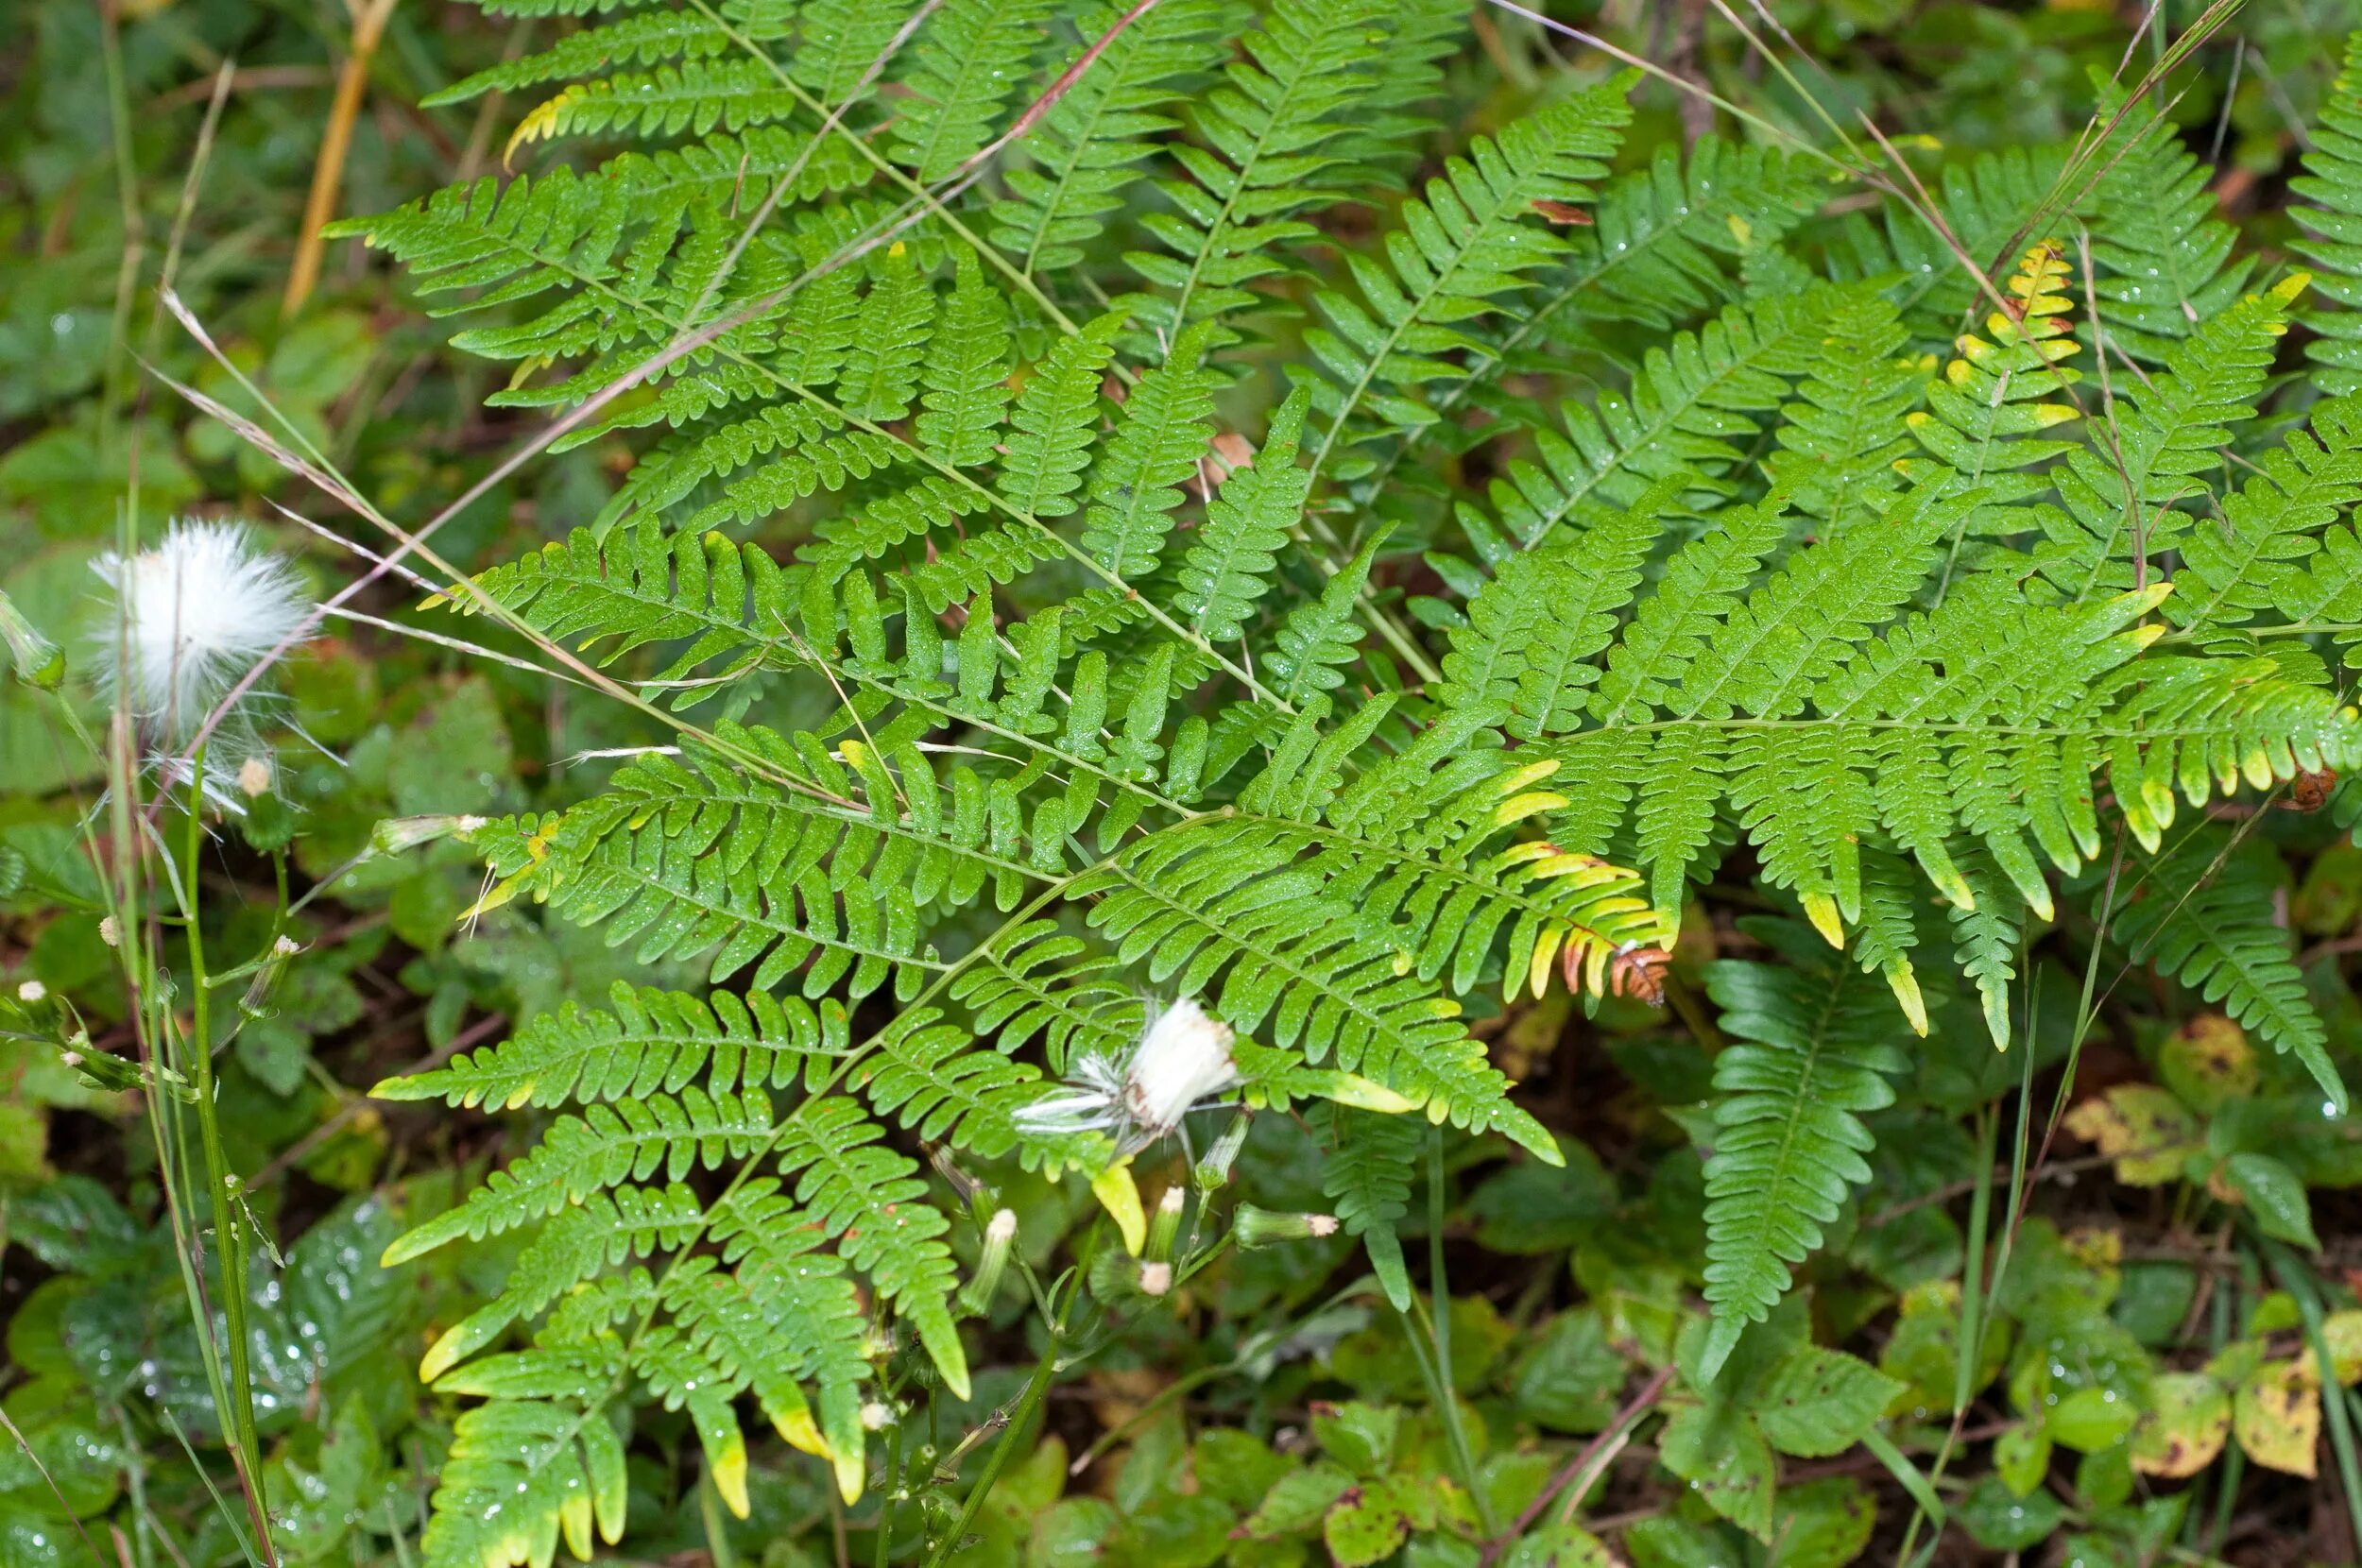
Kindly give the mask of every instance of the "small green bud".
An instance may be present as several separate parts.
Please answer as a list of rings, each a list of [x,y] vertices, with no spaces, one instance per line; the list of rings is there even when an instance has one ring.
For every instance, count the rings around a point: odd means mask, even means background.
[[[26,619],[4,592],[0,592],[0,640],[9,648],[18,681],[43,690],[55,690],[61,685],[65,671],[64,653]]]
[[[485,827],[487,819],[471,815],[430,815],[380,820],[372,830],[370,846],[373,853],[390,855],[449,837],[472,832]]]
[[[1251,1250],[1332,1235],[1338,1230],[1337,1217],[1327,1214],[1284,1213],[1266,1210],[1242,1202],[1233,1213],[1233,1237],[1239,1247]]]
[[[1177,1237],[1186,1198],[1186,1191],[1180,1185],[1167,1186],[1151,1219],[1143,1255],[1151,1261],[1163,1262],[1171,1259]]]
[[[984,1230],[984,1243],[976,1269],[959,1296],[960,1306],[979,1316],[987,1311],[998,1292],[1018,1226],[1014,1211],[1003,1207],[993,1214]]]
[[[240,1012],[248,1019],[260,1019],[269,1015],[269,999],[284,973],[288,961],[302,949],[292,938],[282,934],[276,939],[270,952],[255,971],[240,1005]]]
[[[1245,1140],[1252,1118],[1242,1114],[1233,1117],[1221,1134],[1198,1161],[1193,1169],[1192,1178],[1201,1193],[1210,1194],[1226,1184],[1233,1165]]]

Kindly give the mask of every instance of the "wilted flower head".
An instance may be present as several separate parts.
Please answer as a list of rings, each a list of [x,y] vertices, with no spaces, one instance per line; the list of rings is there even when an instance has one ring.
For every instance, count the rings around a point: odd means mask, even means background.
[[[1183,997],[1155,1015],[1141,1038],[1121,1062],[1087,1052],[1073,1062],[1062,1094],[1041,1100],[1018,1114],[1019,1126],[1036,1133],[1104,1132],[1115,1137],[1122,1153],[1135,1152],[1172,1133],[1191,1108],[1235,1084],[1239,1079],[1232,1053],[1233,1031],[1207,1014],[1195,999]]]
[[[172,524],[160,543],[128,558],[111,553],[94,561],[94,569],[114,592],[111,611],[95,642],[100,687],[135,717],[160,774],[169,782],[187,784],[193,770],[178,755],[189,746],[211,711],[253,667],[300,630],[311,605],[288,563],[262,549],[242,523],[182,520]],[[254,793],[243,787],[260,777],[267,788],[269,763],[252,720],[256,701],[242,701],[215,729],[208,743],[203,789],[208,797],[232,810]]]

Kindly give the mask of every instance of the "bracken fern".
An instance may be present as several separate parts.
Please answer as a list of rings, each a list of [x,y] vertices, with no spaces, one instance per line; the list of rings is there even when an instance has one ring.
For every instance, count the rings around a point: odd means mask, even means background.
[[[569,437],[629,448],[632,467],[603,514],[446,598],[585,650],[679,717],[679,741],[633,758],[578,805],[473,828],[493,904],[522,897],[702,978],[691,992],[620,987],[381,1094],[557,1113],[535,1148],[388,1253],[535,1227],[503,1294],[443,1333],[426,1374],[468,1396],[424,1544],[431,1568],[537,1564],[622,1529],[629,1412],[685,1410],[724,1503],[745,1510],[746,1414],[826,1461],[848,1498],[864,1483],[863,1406],[900,1331],[953,1392],[968,1392],[950,1204],[913,1150],[1124,1185],[1116,1144],[1023,1117],[1079,1054],[1121,1052],[1155,994],[1193,996],[1233,1030],[1249,1109],[1326,1099],[1327,1190],[1398,1304],[1413,1114],[1559,1155],[1463,1020],[1463,998],[1609,987],[1634,950],[1671,945],[1689,888],[1738,859],[1795,918],[1754,928],[1774,957],[1710,971],[1726,1031],[1707,1180],[1713,1364],[1771,1309],[1867,1170],[1865,1123],[1931,1019],[1923,973],[1962,974],[2005,1047],[2024,932],[2071,898],[2342,1093],[2255,870],[2215,837],[2167,836],[2219,795],[2362,762],[2362,727],[2321,653],[2362,629],[2362,410],[2298,398],[2277,443],[2253,430],[2302,276],[2255,282],[2168,128],[2127,113],[2092,190],[2059,190],[2062,154],[1987,155],[1933,181],[1945,230],[1995,275],[1974,281],[1923,211],[1819,214],[1843,167],[1755,146],[1625,147],[1627,77],[1558,94],[1419,166],[1459,13],[1352,0],[1169,0],[1141,13],[1029,0],[629,8],[448,93],[534,92],[511,153],[564,137],[632,142],[603,162],[459,186],[340,230],[389,250],[465,329],[459,347],[516,366],[502,404],[566,410],[624,378],[645,378]],[[2351,304],[2354,108],[2342,82],[2311,164],[2313,254]],[[2350,391],[2343,316],[2329,315],[2320,389]],[[2113,909],[2091,870],[2131,844]],[[1454,485],[1446,460],[1483,455],[1490,486]],[[1271,342],[1305,345],[1274,388]]]

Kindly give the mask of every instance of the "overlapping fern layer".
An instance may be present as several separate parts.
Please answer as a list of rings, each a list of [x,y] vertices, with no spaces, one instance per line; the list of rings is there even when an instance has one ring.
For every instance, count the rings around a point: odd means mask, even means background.
[[[504,14],[581,13],[578,30],[444,94],[525,96],[512,154],[538,165],[343,226],[401,259],[474,351],[518,366],[502,404],[590,411],[567,441],[624,435],[638,457],[602,515],[449,597],[586,649],[678,719],[681,732],[574,809],[477,831],[498,883],[652,959],[697,960],[708,992],[618,991],[381,1093],[556,1112],[537,1148],[391,1253],[536,1226],[506,1289],[433,1348],[426,1372],[469,1395],[425,1547],[433,1565],[539,1563],[622,1526],[624,1413],[650,1402],[689,1411],[725,1503],[744,1509],[746,1413],[864,1483],[864,1411],[878,1358],[904,1329],[955,1391],[967,1388],[950,1233],[909,1143],[1109,1179],[1104,1139],[1029,1133],[1018,1114],[1082,1052],[1121,1053],[1152,995],[1194,995],[1236,1029],[1250,1105],[1332,1099],[1338,1205],[1395,1286],[1394,1107],[1555,1151],[1461,1022],[1462,997],[1602,984],[1635,947],[1670,944],[1690,887],[1743,855],[1828,945],[1712,979],[1727,1033],[1707,1209],[1718,1363],[1867,1174],[1861,1121],[1952,995],[2006,1047],[2029,934],[2114,887],[2126,938],[2342,1092],[2265,888],[2210,878],[2180,852],[2212,799],[2362,761],[2336,650],[2362,625],[2362,404],[2349,391],[2346,316],[2322,313],[2321,391],[2269,440],[2255,413],[2306,281],[2234,257],[2189,153],[2134,109],[2104,158],[2038,149],[1956,164],[1932,180],[1949,230],[1994,275],[1974,281],[1922,213],[1864,214],[1835,163],[1755,146],[1627,146],[1629,77],[1549,93],[1490,133],[1463,138],[1442,87],[1466,17],[1436,0],[1170,0],[1143,10],[1021,0],[726,0],[719,8],[485,0]],[[2347,82],[2314,155],[2321,295],[2351,298],[2362,116]],[[2089,262],[2043,238],[2083,226]]]

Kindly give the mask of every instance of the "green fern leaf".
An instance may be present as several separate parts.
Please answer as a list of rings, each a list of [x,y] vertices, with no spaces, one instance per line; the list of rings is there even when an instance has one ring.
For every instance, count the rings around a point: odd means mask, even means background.
[[[1234,472],[1207,508],[1206,519],[1183,562],[1172,604],[1176,615],[1187,617],[1189,629],[1212,643],[1241,637],[1247,618],[1269,587],[1269,575],[1299,518],[1311,484],[1311,472],[1296,465],[1297,444],[1309,404],[1309,394],[1299,387],[1274,414],[1265,439],[1252,465]]]
[[[1101,379],[1125,318],[1119,313],[1101,316],[1078,334],[1061,339],[1033,373],[1017,401],[996,487],[1018,512],[1037,518],[1062,516],[1077,508],[1071,495],[1080,486],[1099,420]]]
[[[1360,1238],[1386,1297],[1398,1313],[1411,1310],[1412,1287],[1395,1224],[1407,1210],[1411,1180],[1425,1135],[1421,1124],[1413,1118],[1375,1115],[1330,1106],[1326,1126],[1331,1145],[1321,1167],[1322,1192],[1330,1199],[1344,1233]]]
[[[2324,94],[2303,162],[2306,173],[2290,179],[2290,189],[2311,205],[2296,205],[2290,213],[2307,236],[2292,247],[2317,269],[2315,287],[2344,310],[2309,312],[2302,319],[2318,335],[2304,346],[2315,384],[2325,392],[2343,395],[2362,390],[2362,320],[2353,313],[2362,302],[2362,31],[2348,35],[2340,71]]]
[[[573,1405],[548,1400],[497,1400],[460,1414],[438,1481],[422,1547],[425,1559],[437,1568],[548,1568],[562,1532],[569,1549],[585,1561],[591,1556],[593,1528],[609,1544],[621,1538],[627,1489],[625,1452],[603,1408],[604,1389],[582,1388]]]
[[[1450,160],[1445,177],[1402,206],[1403,230],[1387,239],[1389,267],[1351,255],[1361,302],[1337,290],[1322,290],[1314,298],[1329,328],[1308,331],[1305,343],[1336,383],[1315,383],[1315,407],[1329,422],[1314,459],[1320,469],[1356,415],[1366,406],[1378,418],[1374,435],[1431,422],[1437,416],[1417,400],[1422,384],[1459,374],[1456,366],[1436,356],[1479,347],[1456,324],[1488,313],[1499,298],[1527,286],[1531,271],[1566,247],[1537,218],[1537,203],[1571,207],[1589,199],[1631,114],[1626,98],[1636,77],[1627,75],[1504,126],[1498,142],[1478,138],[1467,161]]]
[[[2152,861],[2135,885],[2129,885],[2116,933],[2136,959],[2175,979],[2303,1065],[2339,1115],[2348,1104],[2348,1093],[2327,1052],[2328,1036],[2295,962],[2289,934],[2274,916],[2275,890],[2286,885],[2275,850],[2259,841],[2232,842],[2220,830],[2207,829],[2176,846],[2175,851]]]
[[[2163,362],[2173,348],[2234,303],[2253,271],[2251,260],[2231,257],[2235,236],[2232,226],[2216,215],[2210,170],[2183,146],[2177,128],[2144,98],[2129,106],[2115,135],[2130,145],[2108,149],[2095,194],[2092,259],[2100,270],[2092,285],[2111,344],[2148,363]]]
[[[1239,30],[1233,0],[1161,0],[1123,28],[1043,118],[1024,145],[1034,166],[1011,168],[1005,177],[1010,196],[992,208],[993,242],[1014,256],[1024,273],[1062,270],[1085,259],[1085,247],[1104,230],[1109,215],[1121,209],[1157,144],[1152,139],[1179,124],[1166,110],[1218,66],[1227,39]],[[1122,21],[1122,8],[1095,5],[1077,17],[1077,30],[1087,44],[1094,44]]]
[[[1905,1069],[1905,1058],[1889,1041],[1893,1030],[1891,1005],[1876,985],[1793,923],[1754,920],[1747,928],[1788,962],[1778,964],[1722,961],[1708,966],[1706,989],[1720,1011],[1720,1028],[1735,1041],[1715,1062],[1717,1142],[1706,1167],[1707,1261],[1705,1293],[1715,1314],[1700,1371],[1707,1378],[1720,1370],[1749,1322],[1763,1321],[1792,1282],[1789,1269],[1819,1246],[1850,1189],[1870,1180],[1865,1155],[1874,1144],[1860,1116],[1893,1102],[1890,1078]]]
[[[900,157],[923,184],[936,184],[948,179],[984,145],[1012,88],[1025,79],[1050,8],[1047,0],[948,0],[927,22],[912,50],[913,67],[901,80],[915,100],[898,120],[893,132]]]
[[[1155,571],[1172,521],[1172,513],[1186,499],[1178,486],[1200,474],[1213,433],[1213,397],[1221,379],[1200,365],[1212,330],[1204,324],[1186,330],[1162,366],[1149,371],[1128,394],[1113,434],[1091,465],[1088,505],[1081,541],[1087,551],[1119,579],[1145,579]]]
[[[1232,315],[1256,301],[1246,285],[1284,264],[1264,252],[1316,232],[1295,213],[1344,196],[1339,176],[1350,164],[1329,146],[1348,129],[1358,94],[1367,88],[1374,46],[1386,36],[1385,9],[1372,0],[1275,0],[1260,26],[1242,40],[1246,59],[1232,65],[1228,81],[1196,101],[1193,126],[1211,150],[1183,144],[1174,149],[1191,179],[1157,181],[1177,211],[1145,217],[1142,224],[1172,255],[1132,251],[1125,260],[1171,297],[1142,306],[1151,324],[1172,333],[1198,319]]]
[[[1617,614],[1629,600],[1682,480],[1652,489],[1630,513],[1599,512],[1581,531],[1512,559],[1469,605],[1467,626],[1454,632],[1438,697],[1448,706],[1506,708],[1508,733],[1529,741],[1575,729],[1592,700],[1591,690],[1602,673],[1592,659],[1614,639]]]

